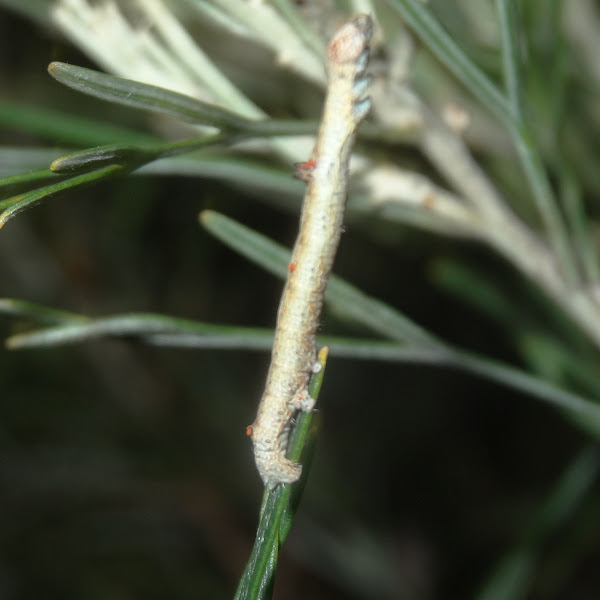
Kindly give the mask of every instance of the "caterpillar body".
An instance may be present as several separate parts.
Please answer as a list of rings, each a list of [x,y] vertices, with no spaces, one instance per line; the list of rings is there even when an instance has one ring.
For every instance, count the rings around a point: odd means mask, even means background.
[[[308,391],[308,382],[317,358],[316,337],[325,291],[341,235],[347,194],[349,161],[357,128],[370,109],[370,99],[365,97],[371,78],[366,72],[373,23],[368,15],[359,15],[341,27],[334,35],[327,48],[328,87],[320,126],[314,150],[309,160],[296,166],[296,175],[307,183],[300,221],[300,229],[294,248],[278,313],[272,355],[265,388],[254,423],[246,430],[252,439],[256,464],[264,484],[271,490],[279,484],[293,483],[301,476],[301,466],[285,457],[293,414],[298,411],[311,411],[315,404]]]

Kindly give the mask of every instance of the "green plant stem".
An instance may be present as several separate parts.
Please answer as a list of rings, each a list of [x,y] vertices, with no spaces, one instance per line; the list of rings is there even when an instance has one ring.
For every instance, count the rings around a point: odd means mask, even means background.
[[[499,27],[501,39],[503,72],[504,76],[505,88],[508,101],[508,107],[512,117],[517,122],[522,122],[521,87],[521,79],[520,74],[521,60],[519,55],[520,31],[516,5],[513,0],[496,0],[496,4],[499,21]]]
[[[234,600],[265,600],[270,597],[280,544],[284,541],[291,526],[310,467],[310,460],[304,460],[301,479],[293,485],[279,485],[274,490],[265,489],[255,543],[248,563],[239,583]],[[314,441],[317,431],[311,431],[312,414],[300,412],[296,426],[291,434],[287,457],[298,462],[307,441]],[[320,371],[312,377],[309,387],[310,395],[317,400],[320,391],[327,359],[328,350],[326,346],[319,351],[318,361],[321,367]]]
[[[557,207],[556,199],[552,190],[544,167],[538,154],[534,148],[530,131],[523,123],[510,129],[521,163],[530,186],[537,209],[543,220],[549,237],[550,243],[554,251],[567,287],[571,289],[578,284],[579,280],[576,263],[569,240],[569,236],[562,217]]]
[[[591,238],[588,219],[586,214],[582,196],[581,188],[572,168],[568,163],[568,159],[564,156],[559,166],[560,188],[560,195],[570,227],[576,252],[581,262],[582,269],[587,283],[596,284],[600,281],[600,267],[598,254],[594,242]]]

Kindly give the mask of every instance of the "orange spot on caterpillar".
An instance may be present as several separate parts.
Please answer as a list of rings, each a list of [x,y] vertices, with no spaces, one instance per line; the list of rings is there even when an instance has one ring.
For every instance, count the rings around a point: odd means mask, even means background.
[[[246,436],[251,437],[253,433],[253,429],[252,425],[248,425],[245,430]]]
[[[293,272],[296,270],[296,263],[292,262],[288,264],[288,272],[292,273]]]
[[[423,206],[427,209],[432,209],[435,204],[435,197],[431,194],[427,194],[423,199]]]
[[[308,161],[294,164],[295,170],[294,176],[299,179],[307,183],[312,182],[312,173],[316,165],[316,159],[309,159]]]
[[[298,164],[299,168],[306,169],[313,169],[316,165],[316,159],[309,159],[308,161],[301,163]]]

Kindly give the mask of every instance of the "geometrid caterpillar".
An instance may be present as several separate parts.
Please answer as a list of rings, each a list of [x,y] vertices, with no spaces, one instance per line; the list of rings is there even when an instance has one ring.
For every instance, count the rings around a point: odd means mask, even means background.
[[[328,89],[317,139],[311,158],[297,167],[297,175],[307,183],[299,230],[288,271],[288,276],[279,307],[272,356],[265,388],[254,423],[247,430],[252,439],[257,467],[264,484],[271,489],[280,484],[293,483],[301,476],[301,466],[285,457],[293,414],[300,410],[310,412],[315,404],[308,392],[308,382],[317,357],[316,337],[325,291],[340,238],[347,195],[348,167],[357,127],[369,111],[371,99],[364,97],[372,77],[365,75],[373,23],[368,15],[360,15],[344,25],[335,34],[327,48]]]

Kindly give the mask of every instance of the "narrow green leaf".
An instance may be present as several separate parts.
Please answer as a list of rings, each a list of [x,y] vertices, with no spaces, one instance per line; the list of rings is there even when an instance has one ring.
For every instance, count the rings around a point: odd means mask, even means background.
[[[162,88],[121,78],[85,68],[58,62],[54,62],[49,65],[48,72],[59,82],[78,91],[97,98],[137,109],[146,110],[195,124],[214,127],[227,132],[262,137],[306,135],[315,134],[319,123],[311,120],[277,120],[273,119],[251,120],[216,105],[207,103],[185,95]]]
[[[5,225],[7,221],[26,209],[31,207],[38,203],[44,199],[60,192],[79,187],[120,174],[123,169],[119,166],[110,166],[83,175],[79,175],[38,189],[0,202],[0,228]]]
[[[532,548],[520,548],[512,552],[500,560],[485,587],[477,596],[477,600],[525,600],[534,578],[536,562],[536,554]]]
[[[33,171],[5,177],[0,179],[0,200],[6,199],[10,197],[30,191],[32,187],[36,187],[40,184],[54,180],[55,182],[64,178],[47,169],[43,170]]]
[[[190,156],[162,159],[147,165],[137,172],[141,174],[184,175],[215,179],[232,185],[243,190],[247,193],[256,193],[261,200],[269,198],[283,210],[298,210],[298,202],[302,197],[305,185],[300,181],[292,176],[292,170],[277,168],[255,160],[237,157],[231,154],[217,154],[204,152]]]
[[[569,224],[574,246],[588,284],[597,285],[600,280],[600,263],[597,250],[597,246],[594,239],[594,230],[595,225],[589,218],[586,212],[581,186],[566,156],[562,156],[558,168],[561,201]]]
[[[39,26],[47,26],[50,18],[51,2],[48,0],[0,0],[0,5],[19,13],[23,16],[31,19],[37,22]]]
[[[126,144],[112,144],[74,152],[60,157],[53,161],[50,167],[51,171],[58,174],[71,173],[84,173],[108,166],[117,165],[132,171],[155,159],[159,153],[153,148],[147,149],[140,147],[133,147]]]
[[[185,121],[235,131],[243,129],[247,119],[221,108],[166,89],[121,78],[85,68],[54,61],[48,68],[49,73],[59,82],[78,91],[97,98],[138,109],[147,110]]]
[[[401,202],[383,203],[377,205],[377,217],[381,222],[392,223],[398,223],[404,226],[408,225],[443,236],[448,236],[454,239],[479,237],[480,233],[480,225],[476,223],[475,218],[471,223],[466,220],[454,219],[447,215],[443,215],[435,211],[424,211],[422,206]],[[367,219],[372,219],[374,215],[373,202],[366,194],[362,195],[358,193],[352,200],[348,207],[353,219],[363,214]]]
[[[326,294],[326,301],[349,317],[388,338],[407,343],[435,356],[435,362],[476,374],[524,392],[569,412],[570,417],[596,436],[600,438],[600,406],[575,394],[568,392],[516,369],[446,345],[395,310],[384,303],[369,297],[344,281],[332,276]],[[291,253],[271,240],[216,212],[204,211],[200,216],[200,221],[207,230],[244,256],[280,277],[285,278]]]
[[[477,311],[490,317],[495,322],[503,326],[505,335],[510,336],[518,340],[522,334],[533,328],[534,324],[525,315],[520,304],[514,302],[514,298],[507,295],[502,281],[486,272],[480,271],[463,261],[448,259],[437,259],[428,271],[434,283],[445,292],[453,295]]]
[[[167,142],[144,147],[137,147],[124,144],[115,144],[79,151],[57,158],[50,166],[51,170],[56,173],[71,172],[84,172],[104,166],[117,164],[127,168],[130,172],[144,165],[160,158],[173,156],[194,151],[223,143],[227,141],[222,134],[218,133],[189,138],[174,142]]]
[[[201,136],[173,143],[165,143],[159,147],[143,148],[138,157],[150,160],[134,172],[140,175],[181,175],[215,179],[241,189],[246,193],[278,205],[281,210],[296,211],[304,189],[304,184],[292,176],[292,169],[284,169],[268,165],[261,161],[238,157],[230,153],[217,154],[212,150],[208,153],[208,146],[220,145],[217,137]],[[25,192],[45,181],[61,181],[67,176],[97,168],[107,162],[127,163],[128,151],[134,159],[136,149],[126,145],[113,145],[106,147],[74,152],[61,156],[56,150],[37,152],[39,150],[15,149],[14,164],[18,165],[22,161],[21,169],[28,169],[53,163],[53,168],[62,174],[45,169],[12,175],[0,179],[0,199]],[[0,147],[0,170],[5,166],[11,171],[12,149]],[[190,155],[174,156],[178,152]],[[127,168],[132,171],[135,165],[131,164]],[[5,151],[9,158],[4,158]],[[194,151],[201,148],[201,152]]]
[[[552,24],[551,34],[553,41],[552,62],[548,66],[552,73],[548,97],[549,111],[546,122],[552,124],[550,135],[545,135],[543,139],[551,139],[553,146],[547,153],[553,160],[553,169],[557,179],[560,205],[564,208],[564,213],[576,256],[580,262],[586,284],[595,285],[600,279],[600,264],[593,232],[593,224],[587,214],[581,184],[578,180],[574,165],[581,171],[581,161],[569,148],[569,139],[573,134],[572,79],[571,75],[572,49],[570,43],[566,38],[563,23],[563,11],[561,3],[554,1],[550,3],[551,14],[549,19]]]
[[[5,345],[13,349],[61,345],[107,336],[141,336],[146,343],[183,348],[239,349],[269,351],[272,346],[273,332],[269,329],[210,324],[151,313],[133,313],[95,318],[60,311],[20,300],[4,299],[0,301],[0,313],[27,317],[37,322],[48,323],[54,326],[9,337]],[[383,341],[321,336],[318,341],[327,344],[335,358],[345,358],[446,366],[480,376],[531,396],[564,410],[576,423],[600,438],[600,406],[578,395],[565,390],[556,385],[509,366],[440,343],[407,345]]]
[[[7,339],[6,346],[11,349],[37,348],[78,343],[108,336],[141,336],[147,344],[181,348],[238,349],[271,351],[274,332],[270,329],[211,324],[152,313],[129,313],[94,318],[50,308],[21,300],[0,299],[0,314],[25,317],[35,322],[46,323],[48,327],[14,335]],[[319,342],[328,346],[337,358],[390,361],[395,362],[436,363],[441,357],[440,353],[433,350],[418,347],[408,348],[393,342],[325,336],[319,336]]]
[[[441,63],[461,81],[470,92],[503,121],[511,118],[511,111],[505,98],[485,74],[476,66],[431,13],[430,9],[419,0],[388,0],[391,6],[399,12],[402,18],[425,44]]]
[[[132,144],[150,144],[159,142],[160,138],[153,135],[117,126],[104,122],[77,116],[60,111],[41,107],[24,105],[5,101],[0,103],[0,124],[24,132],[35,135],[54,142],[78,146],[100,145],[117,142]]]
[[[562,216],[558,208],[556,199],[538,151],[534,146],[530,131],[525,123],[515,127],[511,131],[521,164],[532,192],[536,208],[542,220],[564,276],[573,287],[580,283],[576,260],[573,254],[567,230]]]
[[[531,128],[524,118],[521,105],[521,94],[519,44],[520,27],[515,0],[496,0],[500,29],[503,71],[508,97],[508,104],[511,116],[507,123],[515,144],[521,164],[530,186],[537,210],[542,220],[564,275],[571,284],[580,285],[577,269],[577,262],[573,254],[567,229],[538,150],[534,145]]]
[[[0,298],[0,314],[22,317],[25,317],[36,322],[53,325],[63,323],[67,323],[75,321],[84,322],[89,319],[79,314],[47,307],[39,304],[22,300],[9,298]]]
[[[581,452],[569,466],[547,498],[529,521],[516,547],[501,559],[481,591],[477,596],[477,600],[520,600],[530,596],[540,547],[544,541],[563,525],[566,520],[575,512],[585,496],[589,493],[597,480],[600,464],[600,456],[596,447],[590,447]]]
[[[333,275],[328,285],[325,299],[332,309],[348,318],[361,323],[384,336],[402,342],[408,342],[426,346],[437,344],[434,337],[404,316],[378,300],[369,297],[354,287]],[[258,233],[217,212],[205,210],[200,216],[201,224],[220,240],[257,264],[281,278],[285,278],[291,254],[289,250]]]
[[[538,543],[551,535],[576,513],[583,500],[595,487],[598,481],[598,475],[600,471],[600,453],[597,445],[589,445],[580,452],[565,470],[549,495],[544,502],[540,510],[536,511],[536,518],[530,522],[530,529],[527,533],[531,543]]]
[[[66,153],[67,149],[53,148],[0,146],[0,177],[21,176],[26,176],[31,171],[40,171],[47,168],[50,163],[62,154]]]
[[[319,121],[307,120],[264,119],[262,120],[247,121],[239,130],[250,137],[267,137],[290,136],[301,136],[316,135],[318,129]]]
[[[157,344],[183,347],[226,348],[271,349],[273,335],[271,330],[266,329],[216,325],[151,313],[133,313],[94,318],[64,313],[65,317],[51,327],[15,335],[9,338],[6,343],[7,347],[14,349],[72,344],[108,336],[142,336],[152,344],[157,335]],[[52,323],[55,312],[51,308],[48,315],[46,309],[37,305],[6,300],[0,302],[0,312],[11,314],[20,314],[38,320]],[[163,338],[157,334],[171,337]]]
[[[501,39],[504,79],[509,109],[513,118],[517,122],[522,122],[521,99],[521,82],[520,73],[521,69],[520,48],[520,27],[516,3],[512,0],[496,0],[496,4],[499,23],[499,28]]]
[[[508,102],[511,118],[507,123],[515,144],[521,164],[530,186],[537,210],[543,222],[564,275],[569,283],[576,285],[580,284],[577,267],[577,262],[573,254],[567,229],[556,198],[551,186],[539,151],[534,144],[531,128],[524,118],[521,105],[521,83],[520,78],[521,62],[519,54],[520,34],[520,27],[515,0],[496,0],[500,30],[503,71],[508,97]]]
[[[466,352],[454,349],[447,353],[445,364],[483,377],[528,394],[558,408],[565,410],[570,418],[581,427],[589,432],[597,438],[600,438],[600,404],[591,401],[512,367]]]

